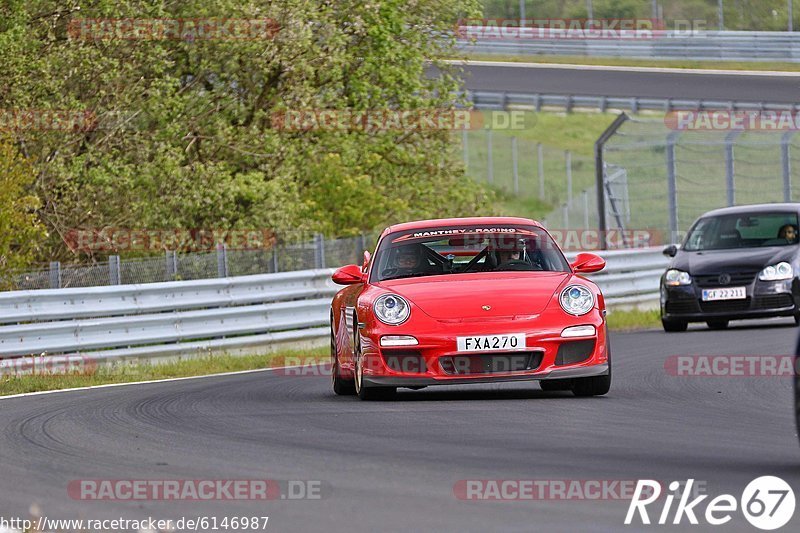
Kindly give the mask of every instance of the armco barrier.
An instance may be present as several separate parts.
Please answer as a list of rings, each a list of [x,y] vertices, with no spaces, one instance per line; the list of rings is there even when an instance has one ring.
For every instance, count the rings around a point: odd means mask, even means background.
[[[477,39],[458,39],[458,49],[464,52],[478,54],[525,55],[556,55],[635,58],[640,59],[681,59],[715,61],[769,61],[800,62],[800,34],[795,32],[743,31],[666,31],[653,36],[644,31],[639,37],[591,39],[545,38],[532,38],[518,35],[508,27],[498,36],[483,28],[460,27],[460,35]]]
[[[57,361],[61,354],[74,354],[97,363],[131,359],[157,359],[247,348],[287,342],[325,340],[328,335],[330,300],[338,289],[330,280],[331,269],[323,269],[218,279],[121,286],[6,292],[0,295],[0,373],[12,372],[42,360]],[[659,294],[658,280],[668,262],[659,248],[600,252],[607,259],[607,269],[591,277],[603,289],[608,307],[657,305]]]

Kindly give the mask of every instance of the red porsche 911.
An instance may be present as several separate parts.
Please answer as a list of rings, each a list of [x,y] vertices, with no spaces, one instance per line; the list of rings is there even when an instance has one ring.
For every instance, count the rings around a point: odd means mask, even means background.
[[[331,344],[333,389],[337,395],[357,394],[361,399],[384,399],[393,396],[398,387],[417,389],[432,385],[482,383],[506,381],[539,381],[542,390],[570,390],[577,396],[604,395],[610,390],[611,366],[603,296],[596,285],[578,274],[600,271],[606,262],[595,254],[581,253],[571,265],[546,230],[532,219],[504,217],[427,220],[391,226],[382,232],[373,258],[365,251],[363,266],[347,265],[333,273],[333,282],[346,286],[334,296],[331,309]]]

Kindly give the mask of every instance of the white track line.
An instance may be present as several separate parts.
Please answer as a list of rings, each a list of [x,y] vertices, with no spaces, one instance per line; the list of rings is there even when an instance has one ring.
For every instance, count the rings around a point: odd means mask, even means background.
[[[310,365],[295,365],[291,366],[263,368],[264,369],[255,369],[203,375],[161,379],[143,381],[119,383],[114,383],[64,389],[58,389],[17,394],[4,396],[0,396],[0,401],[15,398],[60,393],[98,389],[136,385],[171,382],[216,377],[232,376],[253,373],[295,368],[304,368]],[[314,363],[315,367],[326,363],[323,362]]]
[[[441,60],[445,63],[457,65],[474,66],[487,66],[542,69],[585,70],[630,72],[653,73],[671,73],[705,75],[752,76],[775,77],[800,77],[800,72],[782,71],[727,70],[680,68],[654,67],[615,66],[607,65],[591,65],[548,63],[538,63],[495,61],[461,60]]]

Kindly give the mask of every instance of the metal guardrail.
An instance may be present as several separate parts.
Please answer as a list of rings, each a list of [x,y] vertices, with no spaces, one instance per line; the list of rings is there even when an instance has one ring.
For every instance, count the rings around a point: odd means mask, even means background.
[[[461,52],[481,54],[524,55],[558,55],[635,58],[640,59],[674,59],[740,61],[771,61],[800,62],[800,34],[793,32],[744,31],[663,31],[652,34],[643,32],[638,37],[631,34],[622,38],[585,39],[581,38],[532,38],[517,34],[512,28],[504,28],[498,36],[490,28],[462,27],[459,34],[468,38],[458,40],[457,47]],[[474,42],[468,37],[476,37]]]
[[[327,338],[330,298],[339,289],[330,281],[331,269],[323,269],[209,280],[159,283],[139,285],[7,292],[0,295],[0,374],[14,372],[48,362],[79,360],[101,363],[130,359],[148,359],[195,355],[215,351],[240,349],[280,342],[315,341]],[[667,262],[659,248],[602,252],[608,263],[606,270],[592,277],[603,290],[608,306],[651,305],[658,300],[658,280]]]
[[[665,112],[683,110],[720,110],[743,111],[786,111],[795,112],[800,111],[800,104],[787,104],[764,102],[744,102],[717,100],[663,99],[655,98],[572,95],[487,91],[467,91],[465,95],[477,109],[492,109],[503,110],[514,107],[539,111],[543,108],[558,108],[570,111],[576,108],[597,110],[603,112],[612,109],[625,110],[634,113],[644,110]]]

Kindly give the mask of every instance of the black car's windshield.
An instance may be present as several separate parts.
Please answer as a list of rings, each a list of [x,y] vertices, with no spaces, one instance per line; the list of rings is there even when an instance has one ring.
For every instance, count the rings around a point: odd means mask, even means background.
[[[730,214],[705,217],[700,219],[688,234],[683,248],[688,251],[719,250],[726,249],[792,245],[798,243],[798,219],[796,213],[778,212]]]
[[[381,241],[373,263],[372,279],[378,281],[393,279],[434,275],[452,275],[473,272],[516,271],[569,271],[569,266],[554,241],[542,229],[532,226],[514,226],[498,228],[453,227],[443,228],[433,228],[389,235]]]

